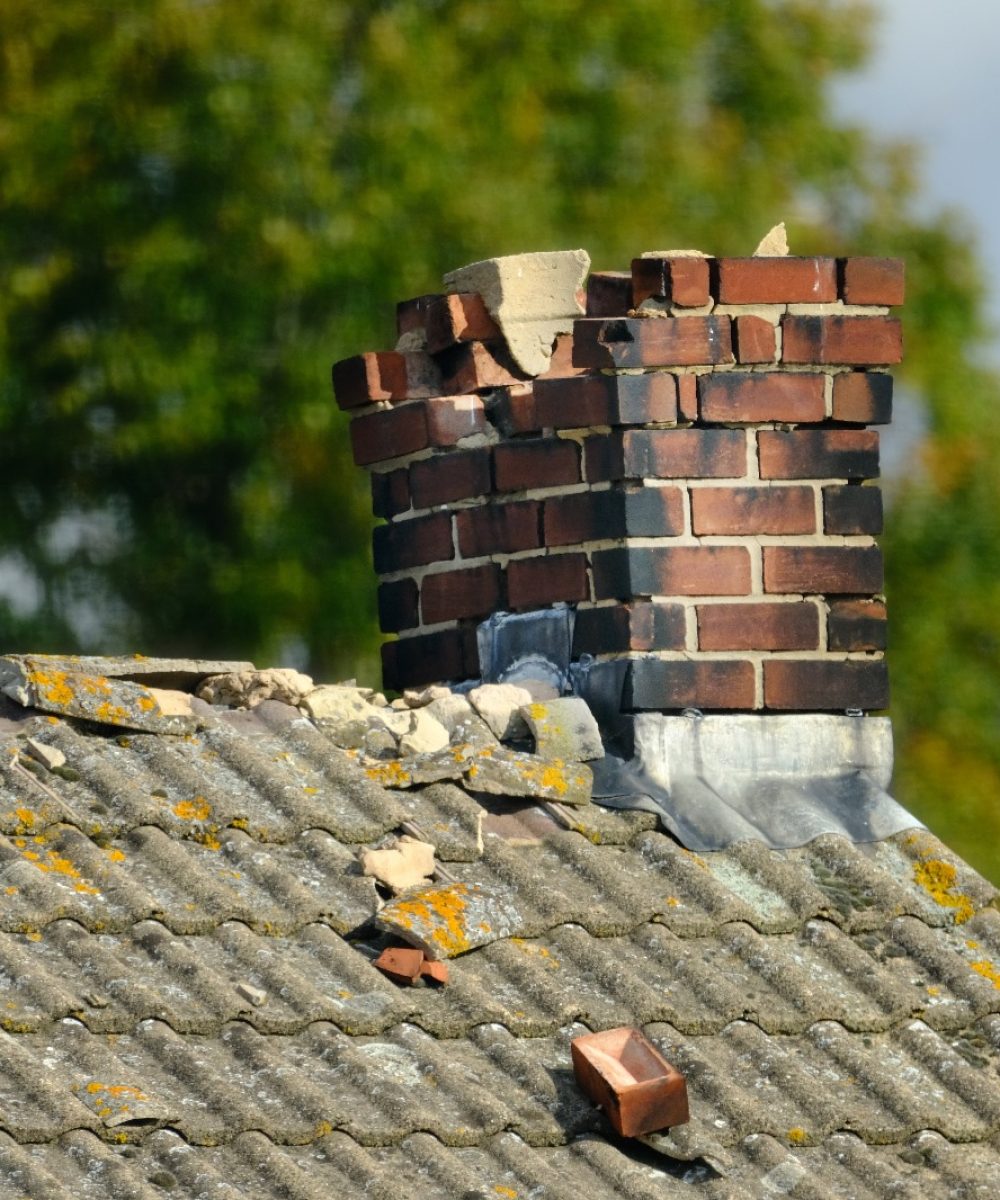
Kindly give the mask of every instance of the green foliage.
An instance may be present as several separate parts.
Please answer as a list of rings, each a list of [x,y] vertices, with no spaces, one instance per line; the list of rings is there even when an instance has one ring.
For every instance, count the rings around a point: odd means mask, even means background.
[[[995,383],[968,364],[979,326],[980,293],[967,237],[912,216],[910,158],[832,122],[824,90],[832,74],[858,66],[866,54],[869,6],[830,0],[632,0],[613,6],[582,0],[353,0],[64,0],[54,5],[5,0],[0,16],[0,454],[9,499],[0,512],[3,578],[23,584],[0,615],[11,648],[222,652],[269,662],[300,649],[317,675],[374,671],[374,582],[368,562],[369,501],[328,389],[329,362],[353,352],[392,345],[394,301],[436,288],[442,271],[491,254],[585,245],[598,268],[622,268],[639,249],[688,243],[715,252],[749,252],[769,225],[786,218],[796,251],[902,253],[909,263],[907,379],[927,397],[934,436],[928,475],[899,506],[890,551],[895,693],[905,800],[940,798],[957,807],[997,789],[999,687],[992,619],[996,588]]]

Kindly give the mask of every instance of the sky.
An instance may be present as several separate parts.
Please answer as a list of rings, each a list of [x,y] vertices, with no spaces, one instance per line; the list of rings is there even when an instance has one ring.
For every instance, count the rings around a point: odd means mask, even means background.
[[[989,357],[1000,364],[1000,225],[996,214],[1000,184],[1000,0],[876,0],[883,17],[876,30],[875,49],[867,69],[834,86],[835,109],[842,117],[864,124],[877,133],[913,141],[921,147],[923,210],[959,209],[976,231],[986,279],[994,281],[989,289],[989,315],[998,332]]]

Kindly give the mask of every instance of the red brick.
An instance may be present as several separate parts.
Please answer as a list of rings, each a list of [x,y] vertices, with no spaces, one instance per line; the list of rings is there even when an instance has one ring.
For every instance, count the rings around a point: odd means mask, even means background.
[[[830,603],[827,624],[828,648],[832,651],[883,651],[886,647],[886,607],[881,600],[837,600]]]
[[[726,534],[807,534],[816,532],[815,497],[811,487],[780,487],[691,488],[692,532],[697,535]]]
[[[447,513],[437,513],[377,527],[373,532],[374,565],[376,573],[381,575],[418,566],[452,559],[454,555],[451,527],[451,516]]]
[[[831,478],[854,479],[872,478],[878,476],[878,433],[870,430],[834,429],[812,430],[799,429],[790,431],[764,430],[757,434],[760,476],[765,479],[814,479]]]
[[[513,560],[509,562],[506,573],[508,604],[512,610],[532,609],[559,602],[573,602],[589,599],[586,556],[582,554],[560,554]]]
[[[861,424],[887,424],[891,421],[893,381],[890,374],[879,372],[854,371],[835,375],[833,382],[832,415],[833,420]]]
[[[876,316],[787,316],[782,319],[782,361],[796,364],[879,365],[899,363],[902,355],[901,323],[895,318]]]
[[[718,259],[718,301],[725,304],[796,303],[822,303],[838,300],[836,260],[832,258],[794,257],[762,257]]]
[[[522,372],[510,355],[504,344],[498,343],[489,346],[481,342],[463,343],[441,353],[438,357],[443,379],[442,390],[448,394],[470,393],[482,389],[507,386],[526,381],[529,377]]]
[[[691,707],[710,710],[751,709],[755,706],[756,688],[754,667],[750,661],[700,660],[640,658],[629,663],[623,698],[623,707],[633,710],[675,710]]]
[[[546,438],[498,445],[494,449],[494,472],[496,489],[500,492],[571,485],[580,482],[579,448],[574,442],[558,438]]]
[[[375,967],[395,982],[403,984],[412,984],[419,977],[425,960],[423,951],[415,948],[403,947],[388,947],[372,962]]]
[[[371,485],[373,514],[380,518],[390,519],[409,509],[411,505],[409,489],[409,472],[406,466],[386,472],[371,471]]]
[[[410,468],[410,491],[414,507],[420,509],[451,503],[455,501],[489,495],[491,491],[490,454],[488,449],[479,449],[441,454],[413,463]]]
[[[492,564],[460,570],[425,575],[421,583],[421,610],[424,625],[466,618],[483,618],[502,607],[500,567]]]
[[[771,659],[764,662],[764,702],[767,709],[785,711],[829,711],[856,708],[868,711],[886,708],[889,700],[888,678],[885,663],[881,660],[850,660],[844,661]]]
[[[442,298],[441,294],[427,294],[415,298],[399,302],[396,307],[396,319],[397,333],[400,335],[411,332],[424,332],[426,328],[428,309],[433,302]]]
[[[536,416],[536,409],[533,388],[533,384],[529,382],[496,389],[490,393],[488,401],[490,419],[506,438],[540,431],[542,427]]]
[[[618,604],[589,608],[577,607],[574,628],[573,657],[583,654],[597,655],[642,650],[685,649],[686,625],[685,611],[681,604],[639,601],[632,604]]]
[[[338,407],[346,410],[378,401],[399,401],[407,398],[407,377],[406,360],[402,354],[392,351],[366,353],[348,358],[334,364],[332,370],[332,384]]]
[[[461,510],[456,513],[456,521],[460,551],[463,559],[495,554],[505,554],[537,548],[542,545],[540,529],[541,504],[535,500],[502,504],[490,502],[483,506]]]
[[[625,547],[592,552],[591,558],[593,571],[595,599],[630,599],[646,596],[698,596],[747,595],[751,588],[750,560],[748,550],[741,546]]]
[[[755,315],[749,314],[735,317],[733,323],[736,361],[743,364],[774,362],[776,355],[776,333],[774,325],[765,319]]]
[[[574,362],[578,367],[629,369],[641,367],[712,365],[733,362],[729,317],[723,316],[685,316],[677,318],[642,318],[619,320],[578,319],[574,326]]]
[[[632,275],[628,272],[593,272],[589,275],[587,283],[586,313],[587,317],[607,317],[626,316],[632,305]]]
[[[557,546],[634,536],[676,536],[683,533],[683,499],[679,489],[668,487],[575,493],[546,500],[544,506],[543,541],[546,546]]]
[[[750,423],[770,422],[799,423],[819,422],[825,418],[824,376],[812,374],[768,372],[732,373],[702,376],[699,382],[700,408],[701,419],[706,422],[731,423],[741,422]]]
[[[899,259],[866,257],[853,257],[842,260],[842,295],[845,303],[861,305],[896,306],[904,303],[905,287],[905,269],[903,261]]]
[[[667,430],[630,430],[587,438],[584,444],[587,479],[592,482],[630,478],[737,478],[745,475],[747,468],[746,437],[742,430],[714,429],[671,429]]]
[[[539,380],[545,380],[577,376],[585,373],[586,368],[574,364],[574,342],[571,334],[560,334],[556,337],[549,366],[535,378]]]
[[[677,422],[676,378],[662,371],[634,376],[586,375],[549,381],[541,380],[535,382],[535,417],[539,427],[559,429],[588,427],[598,425],[640,425]]]
[[[874,546],[766,546],[763,550],[764,592],[788,594],[869,594],[881,592],[883,585],[883,570],[881,550]]]
[[[813,602],[792,603],[742,603],[697,605],[698,639],[699,649],[706,651],[744,650],[780,651],[793,650],[816,650],[819,645],[819,610]]]
[[[440,296],[432,300],[427,308],[426,321],[427,349],[433,355],[458,343],[477,341],[483,342],[501,338],[502,334],[490,315],[481,296],[472,292]]]
[[[678,401],[679,414],[684,420],[692,422],[698,420],[697,392],[697,376],[690,374],[677,375]]]
[[[362,466],[411,454],[427,448],[429,441],[424,404],[419,402],[395,408],[367,412],[353,418],[350,428],[350,434],[355,463]]]
[[[414,580],[407,578],[402,580],[380,584],[378,590],[379,627],[384,632],[398,632],[419,626],[418,587]]]
[[[883,524],[882,492],[878,487],[854,485],[833,485],[823,489],[824,532],[828,534],[845,535],[876,535],[882,532]]]
[[[474,394],[431,398],[426,403],[426,413],[429,441],[432,446],[447,447],[456,444],[460,439],[484,432],[487,427],[484,404],[481,398]]]
[[[653,297],[660,298],[677,307],[703,307],[711,300],[709,260],[701,257],[686,256],[682,257],[643,257],[632,260],[632,303],[637,308],[647,299]]]
[[[597,1107],[601,1108],[619,1137],[637,1137],[672,1126],[684,1124],[690,1119],[686,1085],[683,1075],[667,1062],[638,1029],[623,1027],[576,1037],[571,1044],[571,1056],[575,1078],[580,1088]],[[640,1072],[635,1071],[636,1062],[643,1064]]]
[[[429,634],[410,636],[382,645],[383,682],[387,689],[400,690],[438,682],[476,678],[480,673],[474,627],[467,629],[457,629],[437,631]]]

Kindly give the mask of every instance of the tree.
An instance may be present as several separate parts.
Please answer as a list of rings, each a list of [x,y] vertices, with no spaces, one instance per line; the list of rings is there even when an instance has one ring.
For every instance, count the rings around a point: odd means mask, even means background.
[[[920,495],[909,497],[891,550],[897,715],[923,778],[945,780],[953,734],[933,702],[927,664],[943,663],[953,721],[975,725],[971,763],[991,788],[1000,769],[993,739],[999,672],[971,673],[983,660],[992,599],[984,578],[998,507],[988,462],[997,435],[986,411],[993,383],[967,365],[979,322],[979,298],[968,238],[912,215],[913,182],[907,154],[833,122],[824,89],[831,76],[863,62],[871,14],[867,5],[829,0],[632,0],[622,5],[514,0],[500,8],[470,0],[129,0],[115,5],[73,0],[46,6],[11,0],[0,8],[0,256],[6,286],[0,296],[0,460],[11,499],[1,512],[5,642],[12,648],[175,651],[301,661],[323,676],[374,669],[374,580],[368,563],[369,503],[326,382],[332,359],[392,344],[394,301],[436,288],[442,271],[494,253],[585,245],[599,268],[623,267],[640,248],[691,243],[717,253],[748,252],[775,219],[787,219],[796,251],[904,253],[910,269],[907,378],[928,398],[937,463]],[[915,579],[935,597],[918,608],[902,598]],[[962,538],[944,521],[961,511]],[[966,598],[956,626],[954,596]]]

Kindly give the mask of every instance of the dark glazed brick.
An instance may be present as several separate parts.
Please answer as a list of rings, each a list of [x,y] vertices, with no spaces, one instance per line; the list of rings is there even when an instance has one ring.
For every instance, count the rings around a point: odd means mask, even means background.
[[[685,611],[680,604],[640,602],[632,604],[618,604],[593,608],[577,608],[572,652],[574,657],[584,654],[624,653],[629,651],[683,649],[685,645],[686,629]]]
[[[448,394],[472,393],[481,389],[508,386],[528,379],[514,361],[503,343],[489,345],[479,342],[468,342],[456,346],[437,355],[443,378],[443,391]]]
[[[522,383],[503,388],[493,389],[485,394],[485,404],[490,420],[505,437],[511,437],[538,432],[542,427],[536,417],[533,387],[532,383]]]
[[[735,317],[733,321],[733,330],[736,359],[740,364],[765,363],[774,362],[776,355],[776,329],[770,322],[759,316],[749,314]]]
[[[782,361],[795,364],[882,365],[898,363],[902,355],[901,325],[897,319],[885,317],[845,316],[785,316],[782,321]]]
[[[587,280],[586,313],[587,317],[624,317],[632,306],[632,275],[627,272],[592,272]]]
[[[433,633],[408,637],[384,644],[382,648],[383,682],[387,689],[397,690],[445,681],[477,677],[480,671],[475,643],[475,629],[439,630]]]
[[[718,301],[725,304],[800,303],[822,303],[838,300],[836,262],[834,258],[792,257],[761,257],[718,259]]]
[[[391,409],[365,413],[352,419],[350,433],[355,463],[362,466],[411,454],[426,448],[429,443],[424,404],[420,402]]]
[[[625,369],[662,366],[715,365],[733,361],[729,318],[713,316],[687,316],[678,318],[607,320],[580,319],[575,322],[573,362],[577,367]]]
[[[501,338],[501,332],[490,315],[481,297],[473,293],[461,293],[441,296],[433,299],[427,308],[426,321],[427,349],[433,355],[458,343],[476,341],[482,342]]]
[[[692,707],[709,710],[752,709],[755,704],[755,677],[753,664],[747,661],[705,660],[699,661],[644,658],[630,661],[623,696],[623,706],[629,710],[674,710]]]
[[[785,711],[830,711],[857,708],[867,711],[887,708],[889,700],[888,676],[885,664],[882,660],[855,660],[841,661],[772,659],[764,662],[764,700],[766,709]]]
[[[487,448],[436,455],[413,463],[410,468],[410,489],[414,507],[421,509],[491,494],[490,453]]]
[[[676,536],[683,533],[683,501],[681,491],[675,488],[650,488],[625,491],[582,492],[546,500],[544,506],[543,541],[546,546],[557,546],[632,536]]]
[[[833,381],[832,416],[834,420],[859,424],[887,424],[891,421],[892,407],[893,380],[891,375],[881,372],[853,371],[836,375]]]
[[[592,553],[595,599],[629,599],[642,596],[689,596],[744,595],[750,592],[751,580],[749,555],[746,548],[740,546],[635,547],[597,551]]]
[[[502,492],[571,485],[580,482],[579,447],[573,442],[557,437],[497,445],[494,449],[494,471],[496,490]]]
[[[827,534],[848,535],[876,535],[881,533],[883,528],[883,509],[881,488],[871,486],[848,485],[827,487],[823,488],[824,530]]]
[[[419,623],[418,598],[418,587],[414,580],[408,578],[398,581],[380,584],[378,590],[378,608],[380,629],[384,632],[398,632],[416,627]]]
[[[338,407],[346,410],[377,401],[397,401],[407,398],[407,375],[406,360],[401,353],[393,351],[361,354],[335,363],[332,368],[332,384]]]
[[[833,429],[829,430],[799,430],[788,431],[764,430],[757,435],[760,474],[763,479],[818,479],[827,478],[860,479],[877,477],[879,472],[878,433],[870,430]]]
[[[792,486],[782,487],[691,488],[692,531],[696,535],[727,534],[807,534],[816,532],[815,497],[812,488]]]
[[[886,649],[887,641],[886,631],[887,627],[885,603],[878,600],[843,600],[830,603],[827,625],[828,648],[832,651],[882,651]]]
[[[630,430],[588,438],[584,443],[587,479],[591,482],[610,480],[651,478],[738,478],[747,474],[746,435],[740,430],[669,429],[665,430]]]
[[[451,560],[454,556],[450,514],[440,513],[415,518],[378,527],[373,532],[374,569],[379,575],[435,562]]]
[[[598,425],[615,425],[673,423],[677,418],[676,384],[673,376],[659,372],[636,376],[585,375],[551,381],[539,380],[534,386],[535,418],[538,428],[581,428]]]
[[[763,549],[764,592],[786,594],[878,594],[883,588],[883,567],[881,550],[874,546],[805,546],[768,546]]]
[[[825,418],[824,376],[810,374],[769,372],[733,373],[702,376],[699,387],[701,419],[706,422],[735,423],[783,422],[788,423],[819,422]]]
[[[563,601],[572,602],[589,599],[586,556],[581,554],[563,554],[513,560],[507,566],[507,586],[508,604],[512,610],[531,609]]]
[[[646,300],[653,297],[663,299],[676,307],[702,307],[711,301],[709,260],[701,257],[687,256],[671,257],[641,257],[632,260],[632,303],[637,308]]]
[[[697,376],[690,374],[677,375],[678,403],[679,416],[687,421],[696,421],[698,417],[697,392]]]
[[[542,544],[540,530],[541,504],[535,500],[502,504],[489,502],[484,506],[460,510],[456,514],[459,548],[463,559],[495,554],[506,554],[538,548]]]
[[[698,637],[699,649],[706,651],[743,650],[816,650],[819,645],[819,613],[815,604],[806,602],[784,603],[745,603],[697,605]]]
[[[502,608],[500,567],[492,564],[462,570],[425,575],[421,583],[421,613],[425,625],[465,618],[482,618]]]
[[[853,257],[842,260],[842,295],[845,303],[863,305],[896,306],[904,303],[905,289],[905,268],[902,260],[887,258]]]
[[[430,306],[433,302],[442,298],[441,294],[427,294],[422,296],[399,302],[396,307],[396,318],[397,332],[400,336],[405,333],[425,330],[427,321],[427,313]]]
[[[371,476],[371,486],[373,514],[377,517],[390,519],[410,508],[409,479],[409,470],[404,467],[387,472],[372,471]]]

